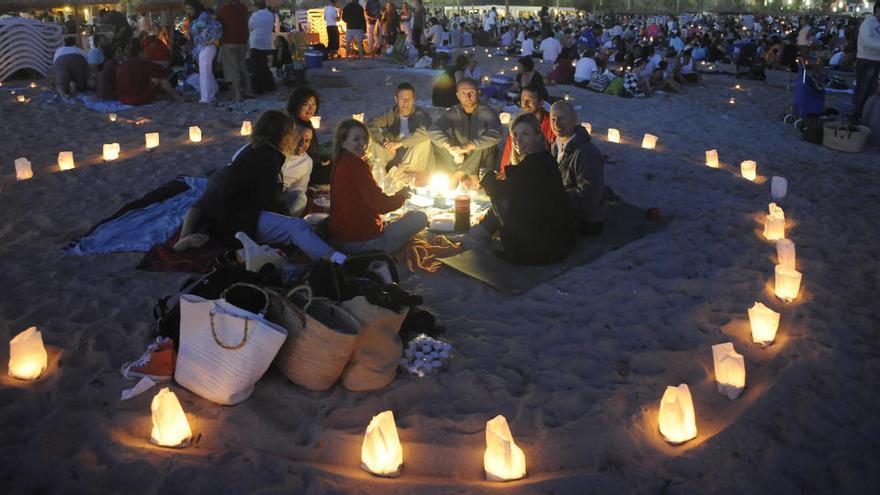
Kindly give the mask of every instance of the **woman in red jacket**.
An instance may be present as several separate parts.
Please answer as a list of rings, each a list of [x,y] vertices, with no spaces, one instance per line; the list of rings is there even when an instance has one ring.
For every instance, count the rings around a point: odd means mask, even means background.
[[[331,178],[331,207],[329,224],[332,243],[344,252],[351,253],[376,250],[392,253],[401,249],[407,242],[428,225],[427,215],[419,211],[412,211],[384,227],[380,215],[399,209],[411,195],[405,187],[392,196],[383,193],[373,177],[366,156],[370,141],[368,129],[363,123],[352,119],[341,121],[337,127],[334,139],[333,154],[334,167]]]

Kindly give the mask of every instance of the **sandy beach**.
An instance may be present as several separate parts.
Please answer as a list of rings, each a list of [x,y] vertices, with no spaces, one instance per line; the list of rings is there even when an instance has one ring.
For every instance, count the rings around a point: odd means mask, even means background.
[[[142,252],[80,257],[61,254],[62,247],[130,201],[181,174],[198,176],[226,162],[245,139],[237,135],[242,120],[258,117],[195,103],[160,102],[119,113],[118,122],[82,106],[18,103],[6,90],[29,81],[8,81],[0,94],[0,317],[0,492],[5,493],[738,493],[877,493],[880,488],[880,401],[874,387],[880,377],[878,292],[880,224],[872,213],[880,203],[880,152],[875,148],[853,155],[802,142],[796,130],[779,119],[791,103],[790,73],[769,70],[765,83],[712,74],[685,95],[659,95],[643,100],[612,97],[569,86],[549,86],[551,95],[571,94],[581,120],[592,124],[595,142],[612,161],[606,165],[606,181],[621,197],[642,208],[657,207],[669,222],[665,228],[517,297],[507,296],[446,267],[435,273],[406,274],[402,286],[425,297],[425,306],[437,314],[457,352],[448,370],[423,378],[402,374],[385,390],[357,394],[337,386],[324,393],[306,392],[271,369],[248,400],[235,407],[218,406],[174,384],[193,430],[193,446],[177,451],[149,444],[151,392],[120,402],[120,391],[135,384],[119,375],[120,364],[141,354],[149,336],[155,299],[175,291],[189,275],[136,271]],[[320,88],[321,142],[331,139],[332,125],[358,111],[372,117],[392,104],[393,86],[405,80],[416,85],[419,100],[430,99],[431,75],[379,60],[331,63],[308,74],[345,76],[351,87]],[[782,202],[804,280],[799,298],[787,305],[773,295],[774,245],[760,235],[770,196],[770,176],[787,177],[790,193]],[[404,452],[403,476],[396,479],[375,478],[358,468],[364,430],[371,417],[388,408],[394,412]],[[527,459],[528,478],[504,484],[484,482],[485,422],[503,413]],[[666,444],[657,430],[657,411],[665,386],[688,383],[694,398],[699,436],[679,447]],[[6,376],[9,338],[33,325],[40,327],[51,357],[48,372],[34,383]],[[715,392],[711,345],[731,341],[746,361],[747,386],[734,402]],[[747,310],[757,300],[783,314],[776,342],[765,348],[751,342]],[[516,59],[490,58],[478,50],[483,73],[512,68]],[[25,156],[33,163],[34,178],[16,183],[13,160]],[[73,150],[77,169],[59,173],[55,158],[60,150]],[[119,141],[122,151],[119,161],[101,162],[101,144]],[[759,178],[754,184],[739,177],[739,162],[756,160]],[[251,104],[260,108],[284,107],[285,89]],[[156,152],[144,153],[144,133],[159,131],[162,143]],[[660,136],[656,151],[640,149],[645,132]],[[717,148],[722,167],[705,167],[704,152]],[[205,141],[188,144],[187,127],[199,124]],[[609,127],[621,130],[622,143],[609,143],[605,137]],[[827,106],[840,107],[849,95],[828,97]]]

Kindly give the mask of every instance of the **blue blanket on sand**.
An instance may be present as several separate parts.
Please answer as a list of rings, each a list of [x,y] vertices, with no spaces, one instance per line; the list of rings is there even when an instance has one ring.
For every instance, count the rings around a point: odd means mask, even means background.
[[[187,185],[189,189],[166,200],[154,203],[146,207],[129,211],[119,217],[100,225],[93,231],[64,250],[67,255],[88,255],[118,252],[147,252],[155,245],[166,241],[181,224],[187,211],[204,193],[207,183],[207,178],[181,177],[179,179]]]

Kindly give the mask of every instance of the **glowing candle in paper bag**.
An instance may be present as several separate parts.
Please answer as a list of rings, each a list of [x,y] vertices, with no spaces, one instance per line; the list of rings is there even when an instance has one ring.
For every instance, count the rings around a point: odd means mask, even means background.
[[[646,133],[643,138],[642,148],[651,150],[655,149],[656,144],[657,140],[657,136],[650,134]]]
[[[770,345],[775,339],[780,319],[780,314],[770,309],[758,301],[754,304],[748,311],[753,342],[765,345]]]
[[[116,122],[117,120],[117,114],[115,113],[112,113],[108,114],[108,117],[111,122]]]
[[[592,132],[592,127],[591,123],[587,122],[582,122],[581,125],[590,135]]]
[[[742,177],[750,181],[754,181],[756,178],[756,162],[751,160],[741,161],[741,173]]]
[[[247,120],[246,120],[242,122],[242,123],[240,131],[240,135],[245,136],[250,136],[252,133],[252,125],[251,121]]]
[[[31,162],[25,158],[17,158],[14,162],[16,174],[16,180],[24,180],[29,179],[33,177]]]
[[[688,386],[684,383],[676,387],[668,385],[661,400],[659,411],[659,431],[669,443],[676,444],[685,442],[696,437],[697,432],[693,402]]]
[[[352,119],[353,119],[359,122],[363,123],[365,116],[365,114],[363,113],[354,113],[356,114],[352,114]]]
[[[784,211],[774,203],[769,203],[769,214],[765,217],[764,230],[763,234],[766,239],[771,240],[785,239],[785,222]]]
[[[503,125],[508,125],[510,122],[511,118],[511,114],[507,112],[501,112],[499,116],[500,122]]]
[[[723,343],[712,346],[713,361],[717,388],[718,392],[726,396],[731,400],[736,399],[741,393],[745,385],[745,374],[744,357],[736,352],[732,343]]]
[[[115,160],[119,157],[120,147],[119,143],[112,143],[108,144],[103,144],[103,152],[102,156],[105,161],[110,161]]]
[[[786,239],[781,239],[776,241],[776,246],[778,261],[778,263],[793,269],[796,269],[796,251],[794,243],[790,240]]]
[[[192,434],[187,418],[177,397],[168,387],[160,389],[151,402],[152,426],[150,442],[163,447],[181,448],[189,445]]]
[[[441,173],[437,173],[431,176],[429,185],[429,189],[434,196],[441,195],[445,194],[451,187],[451,181],[448,175]]]
[[[159,146],[160,142],[160,136],[158,132],[154,133],[145,133],[145,146],[148,151],[151,151]]]
[[[732,105],[736,103],[736,102],[735,98],[731,97],[730,99],[729,97],[728,103]]]
[[[504,416],[499,415],[486,423],[486,448],[484,456],[484,467],[487,481],[507,481],[519,479],[526,475],[526,461],[523,451],[515,444],[506,419]]]
[[[399,475],[403,460],[402,449],[392,411],[388,410],[374,416],[367,427],[362,447],[361,462],[361,467],[367,471],[376,475],[393,477]]]
[[[38,85],[37,84],[36,82],[31,82],[29,85],[30,88],[35,89],[36,89]]]
[[[10,356],[8,366],[8,375],[23,380],[33,380],[39,377],[47,367],[48,356],[43,344],[41,334],[38,329],[34,326],[16,335],[10,342]]]
[[[314,130],[315,129],[316,130],[320,128],[321,121],[321,117],[319,116],[313,116],[310,118],[310,122]]]
[[[17,101],[21,103],[25,103],[27,99],[26,98],[24,95],[17,95],[16,98]]]
[[[620,141],[620,133],[618,129],[610,128],[608,130],[608,141],[614,143],[619,143]]]
[[[787,181],[784,177],[774,176],[771,180],[771,195],[772,199],[777,200],[784,198],[787,194]]]
[[[775,267],[775,295],[787,302],[792,301],[798,297],[799,289],[802,279],[802,274],[794,269],[780,264]]]
[[[202,134],[200,128],[197,126],[190,126],[189,129],[189,138],[191,142],[196,143],[201,142],[202,138]]]
[[[70,151],[63,151],[59,153],[57,162],[58,162],[59,169],[63,171],[72,169],[75,167],[73,153]]]
[[[706,151],[706,166],[713,168],[719,168],[719,161],[718,154],[717,150],[714,149]]]

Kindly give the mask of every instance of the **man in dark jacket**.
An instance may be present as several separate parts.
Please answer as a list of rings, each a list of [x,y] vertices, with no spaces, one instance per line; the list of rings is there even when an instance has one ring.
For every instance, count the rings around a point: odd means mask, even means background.
[[[436,166],[453,171],[458,179],[470,179],[472,187],[477,185],[479,170],[493,170],[498,160],[498,151],[497,147],[501,134],[501,126],[498,113],[492,108],[479,102],[479,84],[471,79],[465,78],[456,83],[458,104],[447,109],[433,125],[430,132],[431,140],[439,147]]]
[[[382,114],[370,120],[368,124],[372,137],[373,151],[386,170],[398,166],[406,170],[416,172],[431,171],[432,146],[428,133],[431,123],[430,115],[424,110],[415,106],[416,93],[414,87],[405,81],[397,86],[395,96],[395,106]]]
[[[584,128],[578,125],[578,116],[571,105],[564,101],[558,101],[552,105],[550,116],[552,128],[557,137],[551,148],[551,152],[557,160],[565,189],[575,216],[578,221],[580,233],[584,235],[595,235],[601,231],[605,218],[606,210],[604,176],[604,161],[600,152],[591,141],[591,137]]]
[[[382,12],[382,6],[380,0],[367,0],[364,8],[366,17],[367,33],[368,42],[370,46],[371,54],[375,55],[379,54],[379,46],[381,38],[380,26],[378,22]]]
[[[342,19],[346,24],[345,43],[345,48],[348,58],[353,58],[353,52],[351,47],[353,40],[358,48],[358,58],[365,56],[364,41],[364,34],[366,27],[366,19],[364,14],[364,10],[358,2],[358,0],[350,0],[348,4],[343,8]]]

